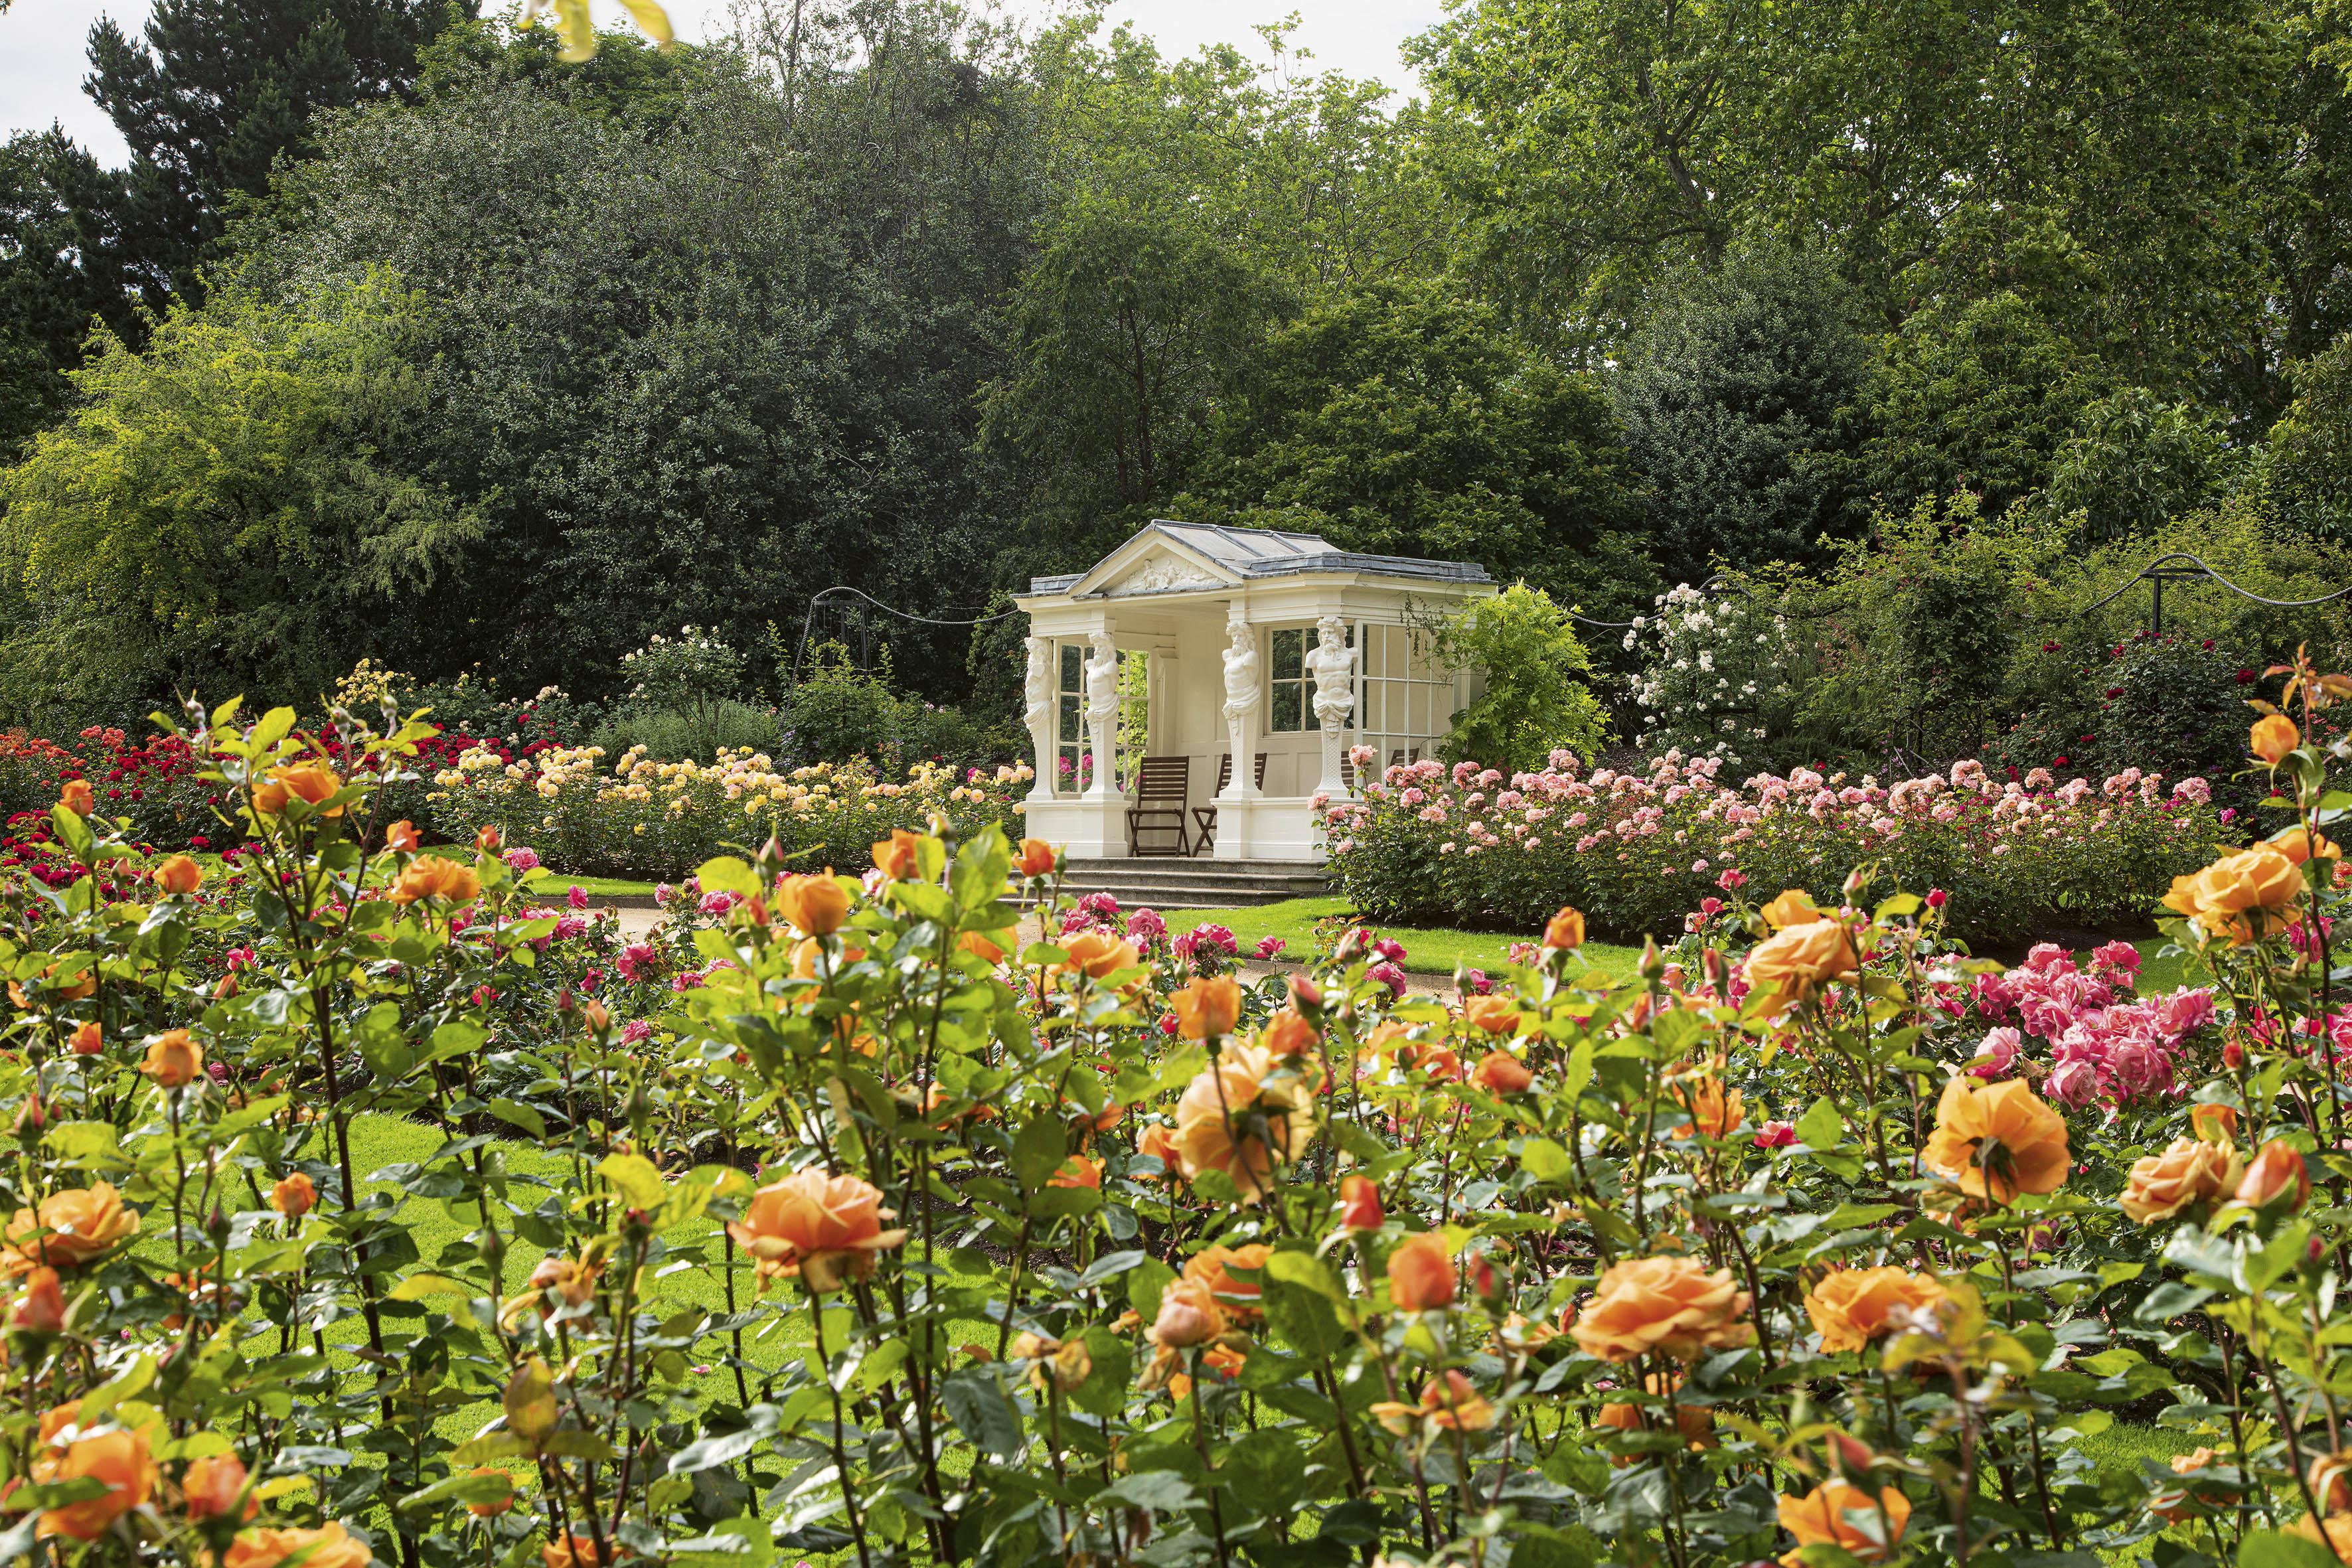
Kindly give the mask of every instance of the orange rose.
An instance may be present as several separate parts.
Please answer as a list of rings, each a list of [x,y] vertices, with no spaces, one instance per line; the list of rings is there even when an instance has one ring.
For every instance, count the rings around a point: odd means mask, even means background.
[[[1258,1043],[1272,1058],[1303,1056],[1315,1048],[1319,1037],[1314,1027],[1295,1006],[1287,1006],[1274,1015],[1259,1036]]]
[[[1620,1363],[1656,1350],[1689,1362],[1706,1349],[1748,1342],[1754,1331],[1745,1320],[1750,1298],[1737,1288],[1728,1268],[1709,1274],[1698,1260],[1677,1255],[1659,1255],[1618,1262],[1599,1277],[1593,1300],[1579,1312],[1569,1331],[1585,1353]]]
[[[902,880],[920,879],[926,836],[905,829],[894,829],[888,841],[876,843],[871,847],[873,863],[887,879]]]
[[[192,858],[184,854],[175,854],[164,859],[153,869],[152,878],[158,888],[168,896],[186,896],[196,891],[204,880],[203,868]]]
[[[1082,1155],[1072,1155],[1066,1160],[1048,1179],[1047,1186],[1055,1188],[1077,1188],[1099,1190],[1104,1168],[1099,1161]]]
[[[101,1181],[86,1189],[63,1189],[41,1200],[35,1208],[17,1210],[4,1230],[7,1252],[0,1256],[0,1274],[22,1274],[40,1263],[58,1268],[75,1268],[101,1257],[140,1229],[140,1215],[123,1206],[119,1191]]]
[[[409,862],[401,872],[391,893],[394,903],[404,907],[425,899],[440,898],[456,906],[473,902],[480,894],[479,878],[473,868],[437,856],[421,856]]]
[[[1534,1076],[1528,1068],[1507,1051],[1497,1049],[1489,1052],[1481,1058],[1471,1076],[1473,1082],[1488,1092],[1500,1097],[1522,1093],[1533,1084]]]
[[[1801,889],[1786,889],[1762,906],[1759,911],[1776,932],[1794,927],[1821,921],[1827,918],[1817,907],[1809,893]]]
[[[2049,1194],[2063,1184],[2069,1170],[2068,1133],[2063,1119],[2036,1096],[2021,1079],[1987,1085],[1963,1074],[1949,1079],[1938,1103],[1937,1127],[1922,1151],[1922,1163],[1974,1196],[2006,1204],[2021,1193]]]
[[[2242,1170],[2242,1160],[2233,1148],[2193,1136],[2176,1139],[2161,1154],[2143,1157],[2131,1165],[2119,1203],[2126,1215],[2142,1226],[2172,1217],[2191,1205],[2215,1201],[2235,1187]]]
[[[1753,1001],[1766,1016],[1778,1017],[1798,1003],[1817,998],[1825,984],[1853,978],[1859,965],[1849,934],[1843,921],[1817,917],[1811,921],[1788,925],[1753,949],[1746,960],[1745,972]]]
[[[194,1080],[203,1069],[203,1051],[185,1029],[165,1031],[148,1046],[141,1071],[162,1088],[172,1089],[183,1088]]]
[[[1570,950],[1580,948],[1586,941],[1586,922],[1583,914],[1572,906],[1564,906],[1550,918],[1545,929],[1542,945],[1550,948]]]
[[[488,855],[499,853],[503,839],[501,829],[494,825],[486,825],[478,831],[474,843],[478,853]]]
[[[829,872],[817,875],[796,875],[784,878],[777,889],[776,908],[791,924],[809,937],[823,936],[837,931],[846,919],[851,904],[850,897],[838,879]]]
[[[478,1518],[491,1518],[505,1514],[512,1509],[515,1500],[511,1478],[495,1467],[475,1467],[470,1473],[475,1478],[496,1478],[505,1488],[504,1494],[488,1500],[468,1502],[466,1506],[469,1515]]]
[[[573,1532],[561,1540],[543,1543],[541,1547],[543,1568],[604,1568],[604,1560],[592,1535],[585,1532]]]
[[[2313,1496],[2323,1511],[2330,1513],[2352,1511],[2352,1452],[2339,1450],[2320,1455],[2312,1460],[2307,1471],[2307,1479]]]
[[[1275,1163],[1296,1160],[1312,1141],[1316,1129],[1310,1109],[1311,1092],[1295,1076],[1269,1085],[1276,1066],[1261,1047],[1232,1047],[1189,1084],[1177,1108],[1176,1151],[1181,1170],[1192,1180],[1211,1168],[1225,1173],[1242,1191],[1243,1202],[1254,1205],[1273,1190]],[[1271,1141],[1257,1135],[1261,1124]]]
[[[2223,858],[2191,876],[2177,877],[2162,902],[2168,908],[2193,920],[2207,937],[2225,936],[2235,945],[2242,945],[2290,922],[2288,913],[2305,888],[2302,870],[2274,845],[2264,843]]]
[[[1727,1136],[1740,1125],[1744,1116],[1744,1094],[1737,1088],[1726,1089],[1714,1065],[1668,1077],[1665,1084],[1670,1095],[1688,1114],[1691,1121],[1672,1130],[1671,1137],[1684,1139],[1697,1133],[1715,1140]]]
[[[1341,1206],[1340,1224],[1347,1228],[1360,1230],[1378,1230],[1383,1226],[1385,1217],[1377,1184],[1361,1174],[1351,1174],[1342,1178],[1339,1188]]]
[[[254,797],[257,807],[264,816],[282,814],[290,799],[299,799],[314,807],[330,798],[342,787],[342,781],[331,769],[320,763],[306,763],[280,766],[270,770],[263,781],[255,785]],[[323,814],[331,817],[342,816],[343,808],[336,805]]]
[[[2185,1489],[2162,1493],[2151,1500],[2148,1505],[2151,1512],[2171,1523],[2179,1523],[2192,1516],[2201,1500],[2210,1506],[2229,1506],[2240,1500],[2234,1493],[2200,1500]],[[2212,1448],[2201,1447],[2189,1454],[2175,1456],[2170,1460],[2170,1468],[2177,1476],[2192,1477],[2214,1466],[2220,1456]],[[2338,1506],[2328,1501],[2322,1489],[2319,1492],[2324,1509]]]
[[[1166,1351],[1201,1345],[1226,1331],[1228,1318],[1207,1285],[1197,1279],[1180,1278],[1163,1287],[1156,1317],[1147,1337]]]
[[[762,1289],[772,1277],[799,1277],[814,1294],[837,1289],[845,1278],[862,1279],[871,1273],[876,1252],[898,1247],[908,1233],[903,1229],[882,1229],[881,1219],[893,1216],[880,1207],[880,1191],[854,1175],[827,1176],[821,1168],[811,1167],[756,1191],[740,1219],[729,1223],[728,1232],[758,1262]]]
[[[1178,1020],[1180,1032],[1185,1038],[1201,1039],[1231,1034],[1239,1019],[1242,1005],[1241,990],[1235,978],[1228,976],[1197,977],[1171,995],[1169,1002]]]
[[[1052,846],[1045,840],[1034,837],[1025,837],[1021,840],[1014,863],[1015,868],[1025,878],[1042,878],[1053,874],[1057,863],[1057,856]]]
[[[1694,1450],[1713,1444],[1714,1414],[1706,1407],[1676,1402],[1673,1406],[1676,1431]],[[1633,1403],[1616,1402],[1602,1405],[1595,1415],[1595,1425],[1626,1432],[1643,1429],[1643,1408]],[[1664,1399],[1677,1391],[1685,1380],[1680,1372],[1653,1372],[1643,1379],[1643,1388],[1651,1394]],[[1611,1464],[1621,1468],[1637,1462],[1638,1454],[1612,1455]]]
[[[2273,767],[2299,745],[2301,739],[2300,731],[2294,721],[2282,714],[2272,713],[2258,720],[2250,728],[2250,747],[2255,758]]]
[[[1181,1277],[1206,1285],[1222,1308],[1235,1321],[1245,1323],[1258,1320],[1262,1289],[1260,1281],[1237,1279],[1230,1270],[1235,1267],[1253,1273],[1264,1268],[1272,1249],[1265,1244],[1252,1243],[1234,1248],[1213,1243],[1187,1261]]]
[[[70,1037],[69,1048],[76,1056],[89,1057],[99,1055],[103,1047],[102,1032],[100,1025],[94,1021],[86,1021],[77,1026]]]
[[[94,795],[90,785],[83,779],[73,779],[65,782],[60,788],[59,805],[77,815],[86,817],[91,815],[95,808]]]
[[[965,931],[959,937],[957,945],[960,950],[974,956],[992,966],[1003,964],[1004,954],[1003,948],[982,933],[976,931]]]
[[[1516,1033],[1520,1023],[1520,1011],[1515,1001],[1501,995],[1472,995],[1465,1004],[1463,1016],[1465,1021],[1486,1033],[1499,1036]]]
[[[1911,1510],[1910,1502],[1898,1489],[1883,1489],[1875,1499],[1843,1479],[1830,1479],[1802,1498],[1781,1497],[1779,1500],[1779,1522],[1795,1537],[1799,1546],[1780,1560],[1790,1568],[1799,1568],[1803,1546],[1830,1545],[1840,1547],[1864,1563],[1887,1559],[1903,1534]]]
[[[1138,1153],[1160,1159],[1163,1165],[1162,1180],[1174,1174],[1180,1167],[1176,1136],[1173,1129],[1162,1122],[1154,1122],[1145,1127],[1138,1142]]]
[[[1136,966],[1140,961],[1136,947],[1107,932],[1088,931],[1062,944],[1068,956],[1066,963],[1055,966],[1057,970],[1083,973],[1091,978],[1101,979],[1120,970]]]
[[[2219,1103],[2198,1103],[2190,1106],[2189,1118],[2193,1134],[2204,1140],[2227,1145],[2234,1143],[2238,1129],[2238,1113],[2234,1108]]]
[[[1836,1269],[1826,1276],[1806,1295],[1806,1310],[1822,1336],[1822,1350],[1826,1353],[1860,1350],[1883,1333],[1907,1326],[1906,1319],[1931,1313],[1948,1298],[1937,1279],[1891,1266],[1859,1269]]]
[[[261,1527],[245,1531],[236,1537],[220,1568],[275,1568],[301,1552],[300,1568],[367,1568],[372,1559],[369,1549],[352,1536],[339,1521],[315,1530],[289,1527]]]
[[[2317,1524],[2307,1514],[2285,1526],[2284,1531],[2324,1544],[2333,1552],[2339,1562],[2352,1562],[2352,1514],[2339,1514],[2327,1517]]]
[[[1456,1299],[1458,1278],[1444,1237],[1425,1230],[1407,1237],[1390,1254],[1386,1267],[1392,1305],[1397,1311],[1413,1312],[1438,1310],[1450,1306]]]
[[[2283,1201],[2288,1213],[2300,1209],[2311,1194],[2312,1182],[2303,1154],[2284,1140],[2271,1140],[2263,1144],[2246,1169],[2234,1194],[2237,1202],[2260,1209]]]
[[[241,1519],[251,1520],[259,1513],[259,1500],[245,1496],[248,1474],[247,1466],[234,1454],[205,1456],[190,1463],[181,1484],[187,1512],[192,1519],[206,1518],[238,1511]]]
[[[2313,837],[2305,826],[2298,825],[2273,836],[2267,842],[2295,865],[2302,866],[2314,858],[2341,860],[2341,848],[2324,836]]]
[[[412,853],[421,847],[421,836],[411,820],[402,819],[390,825],[385,831],[385,847],[394,851]]]
[[[1441,1429],[1471,1432],[1490,1429],[1496,1417],[1492,1405],[1463,1373],[1449,1370],[1442,1376],[1426,1382],[1418,1405],[1407,1405],[1395,1402],[1381,1402],[1370,1406],[1370,1411],[1393,1436],[1407,1436],[1425,1419]]]
[[[79,1402],[76,1399],[45,1413],[40,1421],[38,1442],[30,1465],[32,1478],[37,1484],[90,1479],[105,1485],[105,1492],[44,1511],[39,1529],[44,1535],[64,1535],[81,1542],[96,1540],[117,1519],[149,1501],[160,1479],[143,1432],[120,1427],[68,1436],[77,1427]]]
[[[271,1206],[287,1219],[299,1221],[315,1206],[317,1196],[315,1184],[307,1173],[298,1171],[274,1184],[271,1193]]]

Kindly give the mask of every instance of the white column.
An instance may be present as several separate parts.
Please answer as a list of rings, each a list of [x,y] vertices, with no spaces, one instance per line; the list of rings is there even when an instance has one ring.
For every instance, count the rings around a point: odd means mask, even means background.
[[[1083,798],[1097,805],[1107,805],[1120,797],[1116,785],[1116,735],[1119,707],[1118,655],[1106,615],[1102,626],[1088,635],[1092,650],[1085,665],[1086,717],[1091,742],[1093,778]]]
[[[1026,638],[1027,662],[1024,689],[1026,723],[1033,743],[1037,773],[1028,798],[1031,802],[1049,802],[1055,799],[1055,778],[1058,762],[1058,690],[1054,661],[1055,644],[1051,638],[1034,635]]]
[[[1323,763],[1322,776],[1316,792],[1335,800],[1350,795],[1342,762],[1347,742],[1344,728],[1353,710],[1357,651],[1347,646],[1344,622],[1338,615],[1327,615],[1318,619],[1318,641],[1305,658],[1306,671],[1314,679],[1313,710],[1321,730]]]

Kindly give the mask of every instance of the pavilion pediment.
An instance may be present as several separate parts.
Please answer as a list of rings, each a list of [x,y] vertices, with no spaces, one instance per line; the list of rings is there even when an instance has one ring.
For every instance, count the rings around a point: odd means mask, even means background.
[[[1189,592],[1226,590],[1240,584],[1243,574],[1184,543],[1159,532],[1147,531],[1108,556],[1067,590],[1071,596],[1122,598]]]

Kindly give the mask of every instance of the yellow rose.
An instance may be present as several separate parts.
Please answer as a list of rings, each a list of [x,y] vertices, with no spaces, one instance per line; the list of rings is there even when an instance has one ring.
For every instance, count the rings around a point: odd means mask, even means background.
[[[2177,1138],[2161,1154],[2140,1158],[2131,1166],[2119,1202],[2125,1213],[2137,1223],[2146,1225],[2172,1217],[2193,1205],[2213,1201],[2237,1185],[2243,1162],[2233,1148],[2200,1138]]]

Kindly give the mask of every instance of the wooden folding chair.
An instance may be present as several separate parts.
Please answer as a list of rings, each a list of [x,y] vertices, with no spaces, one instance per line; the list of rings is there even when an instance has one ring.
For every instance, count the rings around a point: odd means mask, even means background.
[[[1187,830],[1187,808],[1189,795],[1189,756],[1146,756],[1140,762],[1133,805],[1126,811],[1129,853],[1135,857],[1158,856],[1190,857],[1193,852]],[[1174,846],[1158,845],[1147,848],[1142,840],[1145,834],[1159,836],[1173,833]]]
[[[1218,816],[1217,807],[1213,805],[1192,808],[1192,815],[1197,826],[1197,835],[1192,853],[1195,857],[1209,852],[1213,847]],[[1212,795],[1221,795],[1231,781],[1233,759],[1230,752],[1221,756],[1217,784]],[[1268,754],[1262,751],[1255,755],[1254,781],[1262,792]]]

